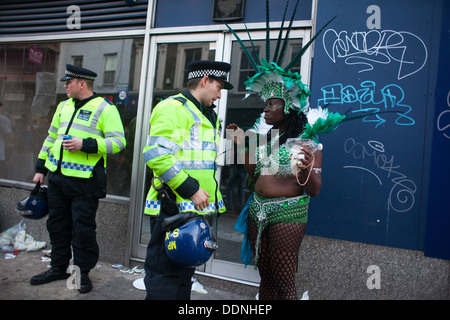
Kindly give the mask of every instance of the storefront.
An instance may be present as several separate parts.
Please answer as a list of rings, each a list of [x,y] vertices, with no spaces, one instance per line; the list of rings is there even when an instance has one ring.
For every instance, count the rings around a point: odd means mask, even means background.
[[[236,40],[223,23],[212,20],[213,4],[208,2],[207,8],[197,1],[202,10],[196,10],[195,14],[204,24],[188,26],[192,18],[182,14],[189,9],[184,1],[177,5],[187,10],[174,10],[173,2],[119,1],[97,4],[79,1],[50,6],[33,5],[26,7],[18,3],[2,4],[5,30],[1,40],[2,79],[0,93],[3,103],[2,113],[8,117],[11,129],[10,138],[6,140],[1,180],[30,183],[34,174],[34,164],[57,104],[65,97],[65,91],[58,79],[62,78],[67,63],[98,71],[94,91],[115,103],[122,117],[127,139],[127,149],[121,153],[108,158],[108,196],[105,202],[111,201],[129,205],[128,253],[131,260],[140,261],[144,258],[149,236],[149,218],[142,213],[151,175],[141,156],[148,132],[151,108],[165,98],[185,89],[185,66],[192,60],[207,59],[232,62],[231,81],[236,88],[223,94],[216,109],[222,124],[239,121],[243,128],[250,127],[263,109],[262,100],[252,97],[242,102],[246,90],[243,84],[249,72],[249,64]],[[213,226],[220,246],[214,257],[198,271],[254,282],[259,282],[257,272],[252,268],[243,269],[239,254],[243,236],[232,227],[251,189],[246,174],[226,163],[222,145],[219,170],[219,185],[229,208],[228,213],[215,220]],[[300,12],[306,17],[294,22],[291,34],[292,41],[286,51],[292,57],[310,37],[312,8],[310,4]],[[258,10],[257,15],[246,23],[260,56],[265,55],[265,10]],[[236,1],[240,9],[232,13],[218,1],[214,6],[214,15],[237,15],[238,19],[227,19],[228,23],[238,22],[233,26],[243,40],[248,39],[242,20],[244,1]],[[308,53],[296,67],[305,80],[309,78],[310,61]],[[273,24],[270,38],[278,38],[281,16]],[[29,22],[22,25],[15,22],[20,17],[27,17]],[[277,7],[273,14],[278,17],[282,12]],[[247,1],[247,9],[251,13],[252,2]],[[94,19],[100,15],[102,19]]]
[[[122,153],[108,157],[108,196],[102,203],[102,212],[119,211],[107,219],[110,226],[107,233],[118,231],[121,241],[117,243],[111,233],[102,240],[112,253],[103,258],[117,261],[119,253],[125,263],[143,262],[149,237],[149,218],[142,213],[152,174],[142,158],[142,150],[146,143],[152,109],[162,99],[185,89],[185,67],[190,61],[204,59],[231,62],[230,80],[235,89],[223,93],[216,110],[223,127],[234,122],[244,129],[250,128],[263,109],[263,100],[254,96],[243,99],[246,93],[243,83],[252,70],[239,44],[223,22],[229,23],[247,46],[254,46],[260,57],[265,57],[266,43],[265,0],[208,1],[202,0],[141,1],[23,1],[3,1],[0,5],[0,113],[10,127],[0,139],[0,190],[20,185],[23,190],[31,189],[35,162],[56,106],[66,95],[59,80],[63,75],[66,62],[97,71],[94,91],[112,101],[119,109],[126,133],[127,147]],[[319,204],[311,204],[313,214],[309,235],[414,250],[426,250],[425,234],[428,191],[432,179],[427,176],[432,159],[441,157],[431,153],[434,104],[430,97],[418,97],[427,106],[422,109],[413,105],[415,86],[407,82],[417,76],[435,74],[438,69],[439,47],[427,32],[441,29],[440,23],[429,23],[442,5],[440,1],[424,6],[422,12],[431,13],[424,24],[428,31],[418,32],[405,17],[400,25],[410,31],[396,35],[388,34],[388,28],[377,26],[376,8],[365,1],[354,8],[355,16],[349,9],[352,5],[328,7],[316,0],[300,0],[292,26],[285,56],[293,57],[320,27],[338,12],[339,18],[302,57],[294,68],[313,92],[309,102],[314,106],[329,104],[330,109],[344,113],[345,105],[361,110],[369,102],[394,108],[394,100],[403,95],[397,106],[410,106],[411,111],[396,120],[387,114],[388,125],[376,118],[374,127],[350,125],[335,137],[325,139],[328,155],[324,169],[336,174],[325,177],[326,186]],[[250,284],[259,283],[259,273],[251,266],[244,268],[239,256],[243,235],[232,227],[252,188],[246,174],[239,165],[231,165],[227,158],[227,143],[224,129],[218,167],[219,185],[227,207],[227,213],[215,218],[213,225],[219,248],[211,259],[198,269],[199,273]],[[415,58],[411,58],[404,47],[378,46],[378,53],[390,50],[391,60],[374,62],[374,51],[359,49],[360,61],[352,60],[357,54],[348,50],[344,56],[345,40],[350,41],[353,19],[374,31],[369,35],[386,36],[408,35]],[[274,51],[284,13],[285,3],[270,1],[271,51]],[[417,129],[421,132],[422,141],[418,143],[418,152],[397,151],[395,161],[392,149],[401,145],[401,141],[393,142],[389,137],[406,137],[411,134],[407,129]],[[378,65],[386,65],[396,61],[396,79],[389,82],[383,78],[387,70],[377,70]],[[381,0],[386,24],[396,9]],[[436,75],[423,83],[432,92],[436,86]],[[286,16],[285,28],[289,21],[296,1],[291,1]],[[342,195],[339,185],[343,180],[352,192]],[[422,158],[407,165],[401,162],[421,154]],[[352,67],[359,64],[366,73],[353,72]],[[375,82],[387,90],[376,93]],[[352,200],[354,210],[344,203]],[[341,32],[348,27],[348,38]],[[365,206],[369,200],[378,205]],[[398,199],[398,207],[391,203]],[[403,48],[404,56],[397,54]],[[370,93],[364,97],[361,90]]]
[[[143,70],[147,70],[148,77],[145,89],[140,91],[145,93],[140,96],[143,105],[142,116],[138,116],[142,121],[136,131],[141,130],[140,150],[145,145],[149,118],[151,108],[164,98],[182,91],[185,86],[185,67],[190,61],[204,59],[231,62],[230,81],[236,86],[232,91],[222,93],[222,98],[218,101],[216,111],[223,127],[228,123],[240,121],[242,128],[249,128],[261,112],[263,105],[259,98],[252,97],[244,101],[245,89],[243,83],[249,73],[249,63],[232,34],[227,32],[224,24],[218,23],[200,27],[189,27],[176,25],[182,18],[176,17],[172,20],[162,18],[171,12],[173,4],[163,3],[156,7],[154,28],[150,30],[148,62],[143,62]],[[246,173],[241,171],[241,166],[235,168],[227,163],[224,138],[220,151],[218,174],[220,189],[225,198],[228,209],[227,213],[215,219],[213,227],[220,246],[214,257],[197,271],[247,282],[258,283],[259,276],[253,267],[243,268],[240,256],[240,249],[243,235],[233,228],[235,221],[251,190]],[[131,257],[139,259],[145,256],[146,247],[149,237],[148,229],[149,225],[148,217],[135,214],[132,222],[133,230],[131,234]],[[138,170],[135,184],[137,191],[130,201],[135,212],[142,212],[145,196],[149,186],[151,172]],[[296,54],[301,47],[302,42],[310,40],[311,20],[296,22],[290,37],[297,39],[291,43],[286,54],[291,56]],[[255,45],[261,57],[265,54],[265,29],[264,16],[259,16],[260,22],[246,23]],[[309,55],[305,57],[296,67],[306,80],[309,76]],[[206,8],[195,14],[204,17],[205,23],[211,23],[210,10]],[[242,24],[235,27],[239,36],[244,40],[249,38]],[[270,37],[277,39],[279,30],[275,27],[281,25],[278,21],[275,25]],[[142,157],[132,167],[145,168]],[[272,43],[272,53],[276,46]],[[185,10],[178,10],[179,14]],[[225,129],[222,136],[225,138]]]

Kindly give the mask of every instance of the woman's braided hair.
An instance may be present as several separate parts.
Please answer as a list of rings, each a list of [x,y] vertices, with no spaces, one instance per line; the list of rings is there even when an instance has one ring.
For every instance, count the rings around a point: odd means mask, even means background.
[[[285,123],[285,134],[280,137],[279,145],[280,143],[280,145],[284,143],[285,143],[287,138],[295,138],[299,137],[301,133],[302,133],[307,122],[307,118],[303,112],[300,112],[297,116],[297,113],[292,110],[289,114],[286,114]]]
[[[302,111],[298,114],[293,111],[285,115],[285,134],[281,135],[279,141],[279,145],[285,143],[288,138],[298,138],[303,131],[307,121],[306,115]],[[271,138],[271,130],[269,130],[268,135],[269,142]]]

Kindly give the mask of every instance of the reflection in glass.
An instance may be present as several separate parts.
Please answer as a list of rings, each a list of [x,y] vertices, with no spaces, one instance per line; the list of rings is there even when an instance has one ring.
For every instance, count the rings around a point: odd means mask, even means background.
[[[58,103],[67,97],[61,79],[64,74],[66,64],[75,64],[95,71],[98,75],[94,83],[94,92],[110,100],[119,110],[126,133],[127,147],[119,154],[108,156],[107,163],[108,184],[107,194],[129,197],[130,182],[134,140],[140,73],[142,61],[143,38],[130,39],[59,42],[44,42],[21,44],[4,44],[0,46],[0,116],[0,122],[2,129],[8,123],[11,130],[0,129],[0,179],[31,182],[38,153],[45,138]]]

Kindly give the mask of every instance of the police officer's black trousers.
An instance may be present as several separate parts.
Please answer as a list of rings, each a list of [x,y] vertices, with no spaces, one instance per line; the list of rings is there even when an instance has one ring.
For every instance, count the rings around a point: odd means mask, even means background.
[[[147,293],[146,300],[190,300],[191,288],[191,279],[195,271],[195,268],[184,267],[172,261],[166,253],[164,241],[165,233],[161,226],[163,221],[166,216],[162,210],[159,216],[150,218],[151,238],[149,242],[144,268],[146,274],[144,280]]]
[[[48,180],[48,190],[49,212],[47,223],[47,228],[50,236],[50,240],[52,248],[51,255],[51,267],[60,269],[67,268],[72,255],[71,245],[73,250],[74,265],[78,266],[82,272],[87,272],[95,266],[98,260],[99,252],[99,248],[96,239],[96,225],[95,218],[99,200],[97,194],[95,179],[87,179],[68,177],[58,173],[50,173]]]

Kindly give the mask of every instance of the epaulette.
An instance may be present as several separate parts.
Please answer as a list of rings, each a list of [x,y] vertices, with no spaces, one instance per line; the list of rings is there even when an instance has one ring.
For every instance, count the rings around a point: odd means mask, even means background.
[[[113,101],[112,103],[108,98],[103,97],[104,100],[110,105],[114,105]]]

